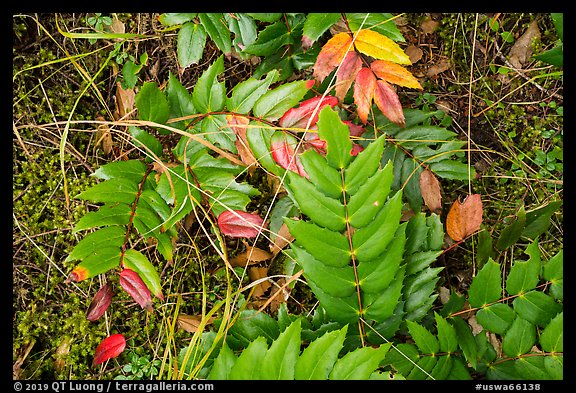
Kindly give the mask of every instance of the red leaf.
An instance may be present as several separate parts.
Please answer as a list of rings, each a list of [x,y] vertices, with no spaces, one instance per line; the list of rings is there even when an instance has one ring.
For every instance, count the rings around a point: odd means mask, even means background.
[[[368,68],[364,67],[356,74],[353,97],[357,107],[357,112],[359,117],[364,124],[366,124],[374,95],[374,91],[376,86],[376,78],[372,71]]]
[[[360,152],[364,150],[364,147],[361,145],[357,144],[353,144],[351,152],[352,157],[353,156],[357,156]]]
[[[324,155],[326,154],[326,141],[319,138],[318,133],[316,132],[304,132],[303,138],[307,146],[314,148],[319,154]],[[311,129],[317,130],[317,125],[310,128]],[[306,177],[308,177],[307,175],[306,173]]]
[[[299,156],[296,152],[297,142],[294,137],[290,136],[284,132],[275,132],[271,138],[271,149],[272,157],[282,168],[293,171],[303,177],[309,178],[302,165]]]
[[[420,176],[420,188],[423,199],[426,205],[431,212],[439,213],[442,207],[441,202],[441,195],[440,184],[438,180],[434,174],[429,170],[424,170]]]
[[[374,91],[374,101],[380,110],[390,121],[403,127],[405,127],[405,119],[403,109],[397,94],[388,83],[383,80],[378,80],[376,83],[376,87]]]
[[[127,268],[124,268],[120,274],[120,283],[123,289],[144,309],[149,312],[153,312],[152,303],[152,299],[150,291],[137,272]]]
[[[340,63],[350,48],[353,49],[351,45],[352,41],[352,37],[346,32],[342,32],[335,35],[327,41],[320,51],[313,67],[313,76],[317,81],[322,82],[326,76],[328,76]]]
[[[466,197],[462,203],[458,199],[454,202],[447,216],[446,223],[446,229],[449,236],[455,241],[460,241],[469,235],[479,230],[482,222],[483,208],[480,194],[473,194]]]
[[[93,299],[87,311],[86,317],[89,321],[93,322],[99,319],[105,312],[111,303],[113,295],[114,295],[112,287],[109,282],[98,290]]]
[[[303,101],[298,107],[289,109],[279,120],[279,125],[284,128],[305,128],[316,124],[320,110],[327,105],[333,107],[338,104],[338,98],[331,96],[317,96]]]
[[[336,80],[335,95],[340,101],[344,101],[344,99],[357,74],[362,67],[362,61],[358,54],[353,51],[349,51],[345,56],[341,66],[336,73]]]
[[[252,238],[257,236],[260,231],[265,227],[263,218],[257,215],[238,210],[231,211],[227,210],[222,213],[218,216],[218,225],[223,234],[227,236]]]
[[[92,365],[93,366],[100,364],[112,358],[116,357],[121,354],[124,350],[126,346],[126,342],[124,336],[118,333],[110,336],[103,340],[98,346],[96,350]]]
[[[364,127],[361,126],[354,123],[350,120],[343,120],[343,123],[347,124],[349,128],[350,134],[352,136],[359,137],[363,135],[365,131]]]

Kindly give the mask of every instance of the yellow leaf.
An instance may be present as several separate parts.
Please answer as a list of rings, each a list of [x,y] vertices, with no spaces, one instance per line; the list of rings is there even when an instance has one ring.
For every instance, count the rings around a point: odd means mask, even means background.
[[[400,47],[400,46],[387,37],[373,30],[360,30],[356,37],[355,45],[357,50],[364,54],[380,60],[387,60],[395,63],[411,65],[411,62],[409,58]]]
[[[376,60],[371,63],[371,68],[376,76],[390,83],[402,86],[421,90],[423,89],[416,78],[407,69],[400,65],[386,60]]]

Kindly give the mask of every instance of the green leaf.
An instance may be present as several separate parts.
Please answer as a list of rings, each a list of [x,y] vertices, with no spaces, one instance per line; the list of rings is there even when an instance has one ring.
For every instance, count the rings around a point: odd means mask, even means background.
[[[151,293],[160,298],[163,299],[160,278],[160,277],[156,269],[145,255],[138,251],[133,249],[127,249],[124,254],[123,266],[132,270],[136,271]]]
[[[562,311],[562,305],[556,302],[551,296],[547,295],[542,292],[533,290],[522,295],[513,300],[514,311],[521,317],[531,323],[542,327],[546,326],[552,318]]]
[[[563,41],[563,13],[550,13],[550,17],[551,17],[555,27],[557,33],[560,40]]]
[[[442,250],[438,251],[429,251],[417,252],[409,255],[405,257],[405,260],[407,268],[406,272],[408,275],[415,274],[426,268],[428,266],[438,258],[438,256],[442,254]]]
[[[277,20],[281,18],[282,14],[283,13],[245,13],[249,16],[256,20],[257,20],[268,23],[276,22]]]
[[[126,89],[133,89],[138,81],[138,75],[141,70],[143,66],[142,64],[136,65],[132,60],[127,60],[124,64],[122,68],[122,77],[123,75],[122,87]]]
[[[549,324],[545,327],[540,336],[540,343],[543,350],[547,352],[563,352],[563,312],[560,312],[551,320]]]
[[[546,51],[539,54],[532,56],[536,59],[549,64],[559,67],[563,67],[563,45],[561,42],[560,44]]]
[[[389,162],[384,169],[378,171],[364,183],[350,199],[347,205],[349,224],[356,228],[360,228],[365,226],[372,222],[376,215],[383,207],[390,192],[393,174],[392,164]]]
[[[425,354],[434,354],[438,353],[440,348],[439,343],[437,338],[425,328],[417,323],[409,320],[407,320],[406,323],[411,336],[420,351]]]
[[[78,198],[94,202],[113,203],[124,203],[129,204],[135,201],[138,190],[138,184],[124,178],[113,178],[97,184],[84,191],[76,197]]]
[[[278,176],[284,173],[284,169],[277,165],[271,154],[271,138],[274,133],[273,129],[261,127],[257,127],[257,125],[262,125],[262,123],[256,122],[251,122],[252,127],[246,128],[246,137],[251,151],[255,158],[264,169]]]
[[[374,258],[381,254],[386,248],[391,239],[393,238],[399,225],[399,220],[401,216],[402,204],[402,196],[401,192],[397,192],[393,197],[388,200],[382,209],[377,215],[372,223],[355,231],[352,237],[352,242],[355,255],[360,262]]]
[[[217,79],[218,75],[224,72],[224,68],[223,55],[222,55],[207,68],[199,78],[193,90],[192,95],[194,106],[199,113],[206,113],[214,111],[221,111],[224,107],[226,96],[226,89],[223,82],[218,82]]]
[[[505,334],[502,340],[502,349],[505,354],[510,357],[516,357],[529,352],[536,341],[536,329],[534,325],[521,317],[517,316],[508,330]]]
[[[160,90],[155,82],[145,82],[135,97],[135,103],[138,110],[139,116],[140,119],[157,123],[163,124],[169,119],[169,107],[168,102],[163,92]],[[167,131],[162,129],[158,129],[158,132],[165,134],[170,133]]]
[[[556,299],[561,300],[563,299],[563,250],[560,250],[557,254],[544,264],[543,271],[543,277],[552,283],[550,287],[550,292]]]
[[[113,204],[101,206],[98,210],[89,212],[79,219],[74,228],[73,233],[90,228],[113,225],[127,225],[130,220],[131,210],[130,206],[121,203],[117,204]]]
[[[391,343],[381,345],[377,348],[367,347],[359,348],[345,355],[336,362],[332,371],[329,376],[329,379],[334,380],[365,380],[369,378],[372,373],[379,365],[390,349]]]
[[[551,379],[546,371],[545,366],[545,358],[541,356],[535,356],[531,357],[522,357],[514,361],[514,365],[518,374],[527,380],[546,380]]]
[[[254,55],[261,56],[270,56],[283,46],[291,42],[290,34],[288,30],[288,27],[282,20],[267,26],[259,34],[256,41],[244,48],[244,52]]]
[[[399,132],[394,136],[399,145],[405,148],[410,149],[414,148],[422,144],[428,145],[435,144],[456,136],[457,135],[453,132],[441,127],[435,126],[416,125],[405,129]]]
[[[355,33],[362,25],[362,29],[367,29],[369,28],[380,33],[397,42],[406,42],[404,37],[396,25],[394,19],[395,19],[393,15],[389,13],[346,13],[346,17],[351,30]]]
[[[265,313],[257,312],[254,310],[244,310],[234,324],[229,330],[229,334],[240,340],[240,346],[244,348],[259,337],[264,337],[268,343],[272,343],[280,334],[277,322],[271,317]]]
[[[86,272],[84,279],[88,279],[104,273],[120,265],[121,251],[118,247],[111,247],[107,246],[94,251],[83,259],[74,269],[83,270]]]
[[[457,334],[455,329],[446,319],[442,318],[439,314],[435,312],[434,317],[436,322],[438,334],[439,350],[450,354],[457,351],[458,345],[458,339]]]
[[[292,220],[286,219],[285,222],[290,232],[296,239],[297,244],[303,247],[317,259],[330,266],[337,267],[343,267],[348,265],[350,261],[350,252],[348,240],[344,235],[318,226],[314,223],[301,220]]]
[[[472,307],[483,307],[499,300],[502,294],[501,278],[500,265],[491,259],[489,260],[473,279],[468,292],[468,301]]]
[[[319,191],[323,192],[326,196],[337,199],[341,197],[343,193],[341,176],[339,171],[328,165],[327,160],[314,149],[310,149],[299,155],[306,172],[309,176],[310,180],[316,187]]]
[[[364,261],[357,266],[357,271],[361,288],[365,292],[380,295],[385,288],[389,287],[392,281],[395,277],[402,261],[402,254],[404,250],[405,238],[401,229],[399,232],[389,244],[384,253],[377,258],[369,261]]]
[[[218,355],[215,359],[209,374],[208,373],[207,379],[212,380],[225,380],[229,379],[229,374],[231,369],[237,360],[236,356],[225,341],[219,351]]]
[[[337,113],[327,104],[320,112],[318,118],[318,136],[327,142],[326,152],[326,157],[328,164],[337,169],[343,169],[347,167],[352,158],[351,151],[352,147],[352,143],[349,136],[349,127],[341,121]]]
[[[252,77],[238,84],[233,88],[231,97],[227,99],[226,107],[233,112],[241,114],[248,114],[252,109],[257,100],[265,93],[267,92],[270,85],[276,81],[278,77],[278,73],[276,70],[272,70],[267,74],[265,79],[259,80]]]
[[[501,233],[497,241],[496,246],[499,250],[503,251],[515,243],[521,236],[526,224],[526,215],[525,211],[524,204],[522,204],[513,222],[509,225],[504,228]]]
[[[256,23],[254,21],[251,17],[244,13],[226,13],[224,16],[228,24],[229,29],[234,34],[233,45],[237,52],[241,52],[245,47],[253,43],[256,39],[258,35]]]
[[[552,379],[559,380],[564,380],[563,361],[563,355],[553,356],[546,356],[544,360],[544,365],[546,370],[548,374]]]
[[[297,319],[281,333],[276,340],[272,343],[265,356],[261,368],[261,378],[269,380],[293,380],[295,367],[297,361],[300,353],[301,338],[301,320]]]
[[[328,266],[319,261],[306,251],[291,243],[291,247],[295,254],[297,263],[304,269],[304,277],[317,283],[322,283],[322,289],[326,294],[337,297],[347,297],[355,293],[356,285],[354,271],[351,266],[336,267]]]
[[[296,364],[294,378],[297,380],[324,380],[328,379],[329,374],[338,358],[338,355],[343,345],[347,330],[347,324],[341,329],[328,332],[312,342],[303,351]]]
[[[169,105],[170,111],[170,118],[178,118],[195,114],[197,113],[192,96],[188,91],[181,83],[175,75],[170,72],[167,86],[165,91]],[[170,123],[170,125],[176,128],[184,129],[188,121],[181,121],[174,123]]]
[[[171,26],[181,24],[190,21],[196,17],[197,13],[162,13],[158,19],[162,25],[167,26]]]
[[[476,314],[478,322],[487,330],[491,332],[503,335],[516,317],[516,314],[510,306],[502,303],[497,303],[479,310]]]
[[[458,344],[462,351],[466,359],[475,370],[478,360],[477,353],[477,347],[475,339],[469,326],[462,318],[458,317],[451,318],[451,322],[455,329],[457,333],[458,339]]]
[[[369,176],[375,173],[379,166],[381,157],[384,149],[385,135],[383,135],[369,144],[363,151],[358,154],[345,170],[345,188],[347,193],[353,195]]]
[[[343,205],[337,200],[328,197],[316,189],[316,187],[306,179],[291,171],[287,171],[287,176],[289,183],[289,187],[298,203],[299,209],[317,224],[328,229],[339,232],[345,229],[346,225],[345,209]]]
[[[308,38],[312,42],[316,41],[334,24],[339,20],[341,15],[338,13],[309,13],[307,17],[303,27],[303,36]]]
[[[267,343],[264,337],[260,336],[250,343],[246,349],[244,349],[230,371],[229,375],[229,379],[234,380],[251,380],[260,379],[261,369],[263,365],[263,361],[268,349]]]
[[[147,158],[146,159],[147,162],[151,162],[155,159],[152,153],[158,158],[162,156],[163,151],[163,147],[160,141],[146,131],[141,129],[134,126],[129,126],[129,131],[131,135],[135,140],[134,145],[142,148]],[[141,162],[136,160],[131,160],[127,161],[118,161],[113,163],[121,163],[134,161]],[[140,176],[140,180],[132,179],[130,179],[138,183],[142,178]]]
[[[105,164],[99,167],[91,176],[93,176],[100,179],[107,180],[114,178],[123,178],[135,183],[141,182],[146,172],[146,165],[142,162],[138,160],[130,160],[126,161],[116,161]]]
[[[417,366],[413,368],[411,372],[405,377],[409,380],[419,380],[430,379],[430,374],[435,367],[438,361],[438,357],[427,356],[425,357],[421,357],[417,362]]]
[[[439,356],[437,363],[434,367],[430,373],[432,377],[436,380],[446,380],[448,376],[451,372],[453,366],[454,358],[450,356]]]
[[[200,128],[202,133],[205,138],[214,144],[234,153],[236,153],[237,149],[235,145],[236,137],[233,131],[228,126],[228,122],[225,114],[216,114],[214,115],[210,114],[202,119],[200,123]]]
[[[270,121],[276,121],[289,109],[296,105],[305,95],[312,86],[314,81],[308,80],[298,80],[292,82],[286,83],[279,86],[274,89],[267,92],[256,101],[253,108],[253,115],[259,118]]]
[[[414,344],[401,343],[392,347],[385,357],[385,363],[390,364],[397,370],[400,375],[408,375],[414,367],[419,358],[419,353]]]
[[[206,31],[201,24],[192,22],[187,22],[179,30],[177,38],[177,56],[180,67],[186,68],[193,64],[198,64],[202,57],[207,37]]]
[[[506,289],[509,295],[516,295],[524,293],[535,288],[538,284],[541,267],[538,244],[535,240],[528,248],[526,252],[535,256],[526,261],[515,261],[510,270],[506,282]]]
[[[232,45],[230,32],[225,22],[224,15],[221,13],[199,13],[198,16],[206,32],[219,49],[226,55],[230,54]]]
[[[444,179],[457,180],[466,180],[475,178],[476,174],[474,167],[462,162],[454,160],[448,159],[444,159],[444,160],[430,164],[430,170],[440,177]]]
[[[493,256],[493,252],[492,239],[490,232],[487,230],[483,230],[478,233],[478,240],[477,257],[478,265],[482,266]]]
[[[526,224],[521,235],[532,239],[536,239],[540,235],[547,231],[551,223],[551,218],[563,203],[562,201],[554,201],[540,208],[526,213]]]
[[[99,229],[94,232],[87,235],[81,240],[77,244],[70,253],[65,260],[65,262],[76,260],[80,260],[94,253],[96,253],[102,248],[108,246],[113,246],[120,248],[124,243],[126,236],[126,228],[122,226],[113,226]]]

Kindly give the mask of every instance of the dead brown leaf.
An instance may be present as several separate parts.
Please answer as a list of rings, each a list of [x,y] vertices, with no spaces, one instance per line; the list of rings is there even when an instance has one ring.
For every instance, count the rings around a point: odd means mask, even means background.
[[[135,93],[133,89],[126,89],[122,88],[121,83],[117,81],[116,90],[116,108],[119,118],[124,118],[128,114],[134,110],[135,104]]]
[[[190,333],[195,333],[198,329],[202,321],[202,315],[189,315],[180,313],[177,318],[177,323],[178,327]],[[213,322],[213,318],[208,318],[204,326],[211,324]]]
[[[420,186],[421,194],[426,205],[431,212],[436,213],[440,213],[442,206],[441,199],[441,195],[440,184],[438,180],[434,174],[430,170],[426,169],[421,173],[420,180]]]
[[[466,197],[462,203],[458,200],[454,202],[447,216],[446,225],[447,234],[455,241],[460,241],[469,235],[479,230],[482,222],[483,209],[482,205],[481,196],[478,194],[473,194]]]
[[[112,151],[113,143],[111,132],[109,127],[105,124],[100,124],[97,128],[95,145],[99,147],[103,151],[105,155],[109,155]],[[101,121],[105,121],[104,117],[100,116],[96,116],[96,120]]]
[[[421,60],[421,59],[423,55],[423,51],[417,46],[413,45],[409,45],[405,50],[406,56],[407,54],[412,64],[414,64]]]
[[[262,297],[271,286],[269,281],[265,279],[268,276],[268,267],[257,267],[253,266],[248,269],[248,275],[252,283],[265,278],[255,286],[253,294],[254,297]]]
[[[428,35],[433,33],[440,24],[441,23],[435,20],[434,20],[429,16],[421,22],[420,27],[420,28],[424,34]]]
[[[294,239],[287,226],[283,223],[278,231],[277,235],[273,237],[273,241],[270,244],[270,250],[274,256],[278,254],[285,246],[291,243]]]
[[[448,58],[441,58],[437,63],[429,67],[426,74],[427,77],[432,78],[436,77],[439,74],[451,68],[451,64]]]
[[[254,246],[249,246],[245,251],[237,255],[229,260],[229,261],[232,266],[236,266],[245,267],[245,266],[269,260],[274,256],[272,253],[266,251]]]
[[[514,67],[518,69],[522,68],[524,64],[526,64],[532,55],[533,52],[532,47],[534,40],[539,39],[541,35],[540,31],[537,24],[535,19],[529,26],[521,37],[517,39],[510,50],[509,55],[509,61]]]

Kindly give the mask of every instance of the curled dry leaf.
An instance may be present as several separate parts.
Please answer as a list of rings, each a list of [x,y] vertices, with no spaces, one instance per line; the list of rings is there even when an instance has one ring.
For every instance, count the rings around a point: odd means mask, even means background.
[[[295,238],[293,237],[285,223],[283,223],[280,227],[277,234],[273,236],[273,240],[269,246],[273,256],[277,255],[285,246],[293,242]]]
[[[271,283],[266,279],[268,276],[268,267],[257,267],[253,266],[248,269],[248,275],[251,282],[259,281],[255,286],[253,294],[254,297],[260,297],[264,295],[267,290],[271,287]]]
[[[105,124],[101,124],[97,126],[96,139],[96,146],[99,146],[106,156],[112,152],[113,142],[111,134],[109,127]],[[96,120],[101,121],[105,121],[104,117],[100,116],[97,116]]]
[[[271,253],[254,246],[249,246],[246,251],[238,254],[234,257],[229,260],[230,264],[233,266],[237,266],[244,267],[248,265],[265,261],[270,259],[274,256]]]
[[[198,329],[202,321],[202,315],[189,315],[180,313],[177,318],[178,327],[190,333],[195,333]],[[205,321],[205,326],[210,324],[213,322],[213,318],[208,318],[206,322]]]
[[[441,209],[441,195],[440,184],[438,180],[434,174],[430,170],[426,169],[421,173],[420,180],[420,188],[422,196],[426,205],[431,212],[439,213]]]
[[[414,64],[421,60],[423,56],[423,52],[418,46],[414,45],[409,45],[405,50],[405,52],[409,57],[412,64]]]
[[[473,194],[466,197],[462,203],[458,200],[454,202],[447,216],[446,223],[446,230],[451,239],[455,241],[460,241],[469,235],[479,230],[482,222],[483,209],[482,205],[481,196],[478,194]]]
[[[226,210],[218,216],[218,226],[224,235],[232,237],[242,237],[251,238],[256,237],[265,226],[264,220],[256,214],[249,213],[239,210]]]
[[[152,303],[152,299],[150,291],[137,272],[127,268],[124,268],[120,274],[120,283],[123,289],[144,309],[149,312],[153,312]]]
[[[98,346],[95,353],[92,365],[94,366],[102,363],[121,354],[124,350],[126,346],[126,341],[123,335],[119,333],[110,336],[103,340]]]
[[[93,322],[99,319],[105,312],[111,303],[114,293],[111,284],[107,283],[101,287],[95,295],[87,311],[86,317],[89,321]]]

